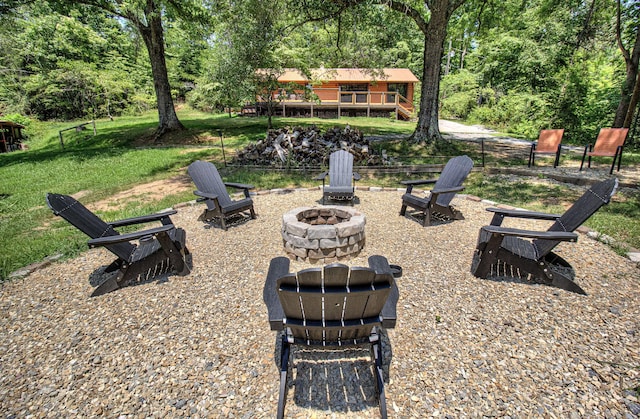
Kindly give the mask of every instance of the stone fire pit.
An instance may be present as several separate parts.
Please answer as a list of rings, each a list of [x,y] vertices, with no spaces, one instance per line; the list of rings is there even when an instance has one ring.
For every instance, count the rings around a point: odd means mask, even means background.
[[[283,215],[282,235],[284,242],[284,248],[290,258],[301,261],[318,262],[330,262],[348,258],[357,255],[364,246],[365,242],[365,215],[355,209],[336,206],[323,206],[321,207],[305,207],[293,209]]]

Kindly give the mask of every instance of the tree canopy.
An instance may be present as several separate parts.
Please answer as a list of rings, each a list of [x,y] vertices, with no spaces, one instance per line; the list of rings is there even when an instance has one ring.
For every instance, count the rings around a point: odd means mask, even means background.
[[[114,116],[155,108],[159,115],[158,135],[183,127],[174,111],[175,101],[187,101],[193,106],[211,111],[236,109],[269,87],[266,79],[255,76],[258,69],[270,69],[275,73],[286,68],[297,68],[304,72],[314,67],[409,67],[421,80],[415,136],[416,141],[440,141],[437,118],[459,118],[500,128],[534,139],[541,128],[565,127],[569,141],[583,142],[603,126],[636,126],[640,88],[637,83],[640,54],[640,6],[631,0],[508,0],[499,3],[482,0],[297,0],[252,0],[207,2],[159,0],[97,0],[42,2],[7,0],[0,4],[0,111],[44,119],[66,120],[88,117]]]

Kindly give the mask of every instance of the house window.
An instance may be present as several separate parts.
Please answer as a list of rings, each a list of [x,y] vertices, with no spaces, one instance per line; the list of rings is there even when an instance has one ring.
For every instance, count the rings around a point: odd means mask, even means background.
[[[364,92],[368,91],[368,89],[369,85],[365,83],[362,83],[358,84],[341,84],[340,87],[341,91],[356,92]]]
[[[343,103],[367,103],[367,93],[359,93],[362,92],[368,92],[369,88],[369,85],[365,83],[358,83],[356,84],[340,84],[340,92],[359,92],[357,93],[341,93],[340,101]]]
[[[387,88],[388,92],[386,101],[389,103],[395,103],[396,99],[396,93],[407,99],[408,91],[408,83],[388,83]]]

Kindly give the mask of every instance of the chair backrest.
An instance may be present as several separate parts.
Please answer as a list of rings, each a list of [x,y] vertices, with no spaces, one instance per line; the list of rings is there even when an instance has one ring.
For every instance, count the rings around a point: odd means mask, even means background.
[[[217,195],[219,204],[223,207],[230,205],[232,201],[224,183],[217,169],[213,163],[197,160],[189,165],[188,169],[188,173],[199,191],[206,193],[211,193]],[[210,209],[214,209],[214,204],[207,201],[207,205]]]
[[[353,155],[345,150],[341,150],[334,152],[330,155],[329,170],[329,180],[330,186],[349,186],[352,184],[353,172]]]
[[[602,128],[599,133],[592,151],[594,153],[609,155],[614,156],[618,147],[624,145],[629,128]]]
[[[278,279],[278,294],[285,316],[285,326],[289,328],[296,342],[307,345],[332,346],[355,345],[367,342],[373,327],[382,324],[381,312],[390,293],[393,279],[392,274],[376,274],[373,269],[362,267],[350,267],[336,263],[320,268],[312,268],[288,274]]]
[[[535,151],[540,152],[544,152],[555,153],[560,145],[563,137],[564,129],[550,129],[546,130],[541,130],[540,132]]]
[[[445,166],[441,174],[435,184],[433,190],[448,188],[461,186],[473,167],[473,163],[472,159],[465,155],[455,157],[449,160]],[[439,205],[445,207],[449,205],[456,193],[452,192],[438,195],[436,202]]]
[[[559,219],[554,222],[548,231],[559,231],[572,232],[585,222],[589,218],[602,206],[609,203],[615,192],[618,186],[618,181],[615,177],[595,184],[584,193]],[[551,240],[534,240],[534,245],[538,250],[540,258],[548,253],[560,242]]]
[[[51,193],[47,193],[46,198],[49,207],[55,215],[60,216],[92,239],[117,235],[120,235],[113,227],[105,222],[71,196]],[[125,242],[116,244],[105,246],[110,251],[123,260],[128,260],[136,246],[131,243]]]

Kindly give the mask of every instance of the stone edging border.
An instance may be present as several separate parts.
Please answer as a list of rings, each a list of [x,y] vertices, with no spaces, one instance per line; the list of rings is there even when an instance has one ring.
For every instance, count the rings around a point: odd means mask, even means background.
[[[7,280],[19,279],[27,277],[32,273],[49,265],[62,258],[64,254],[58,254],[50,256],[39,262],[34,263],[15,271],[8,275]],[[251,192],[251,195],[258,196],[272,194],[286,194],[296,192],[308,192],[322,190],[322,186],[307,188],[282,188],[263,190]],[[608,244],[612,244],[616,241],[608,236],[599,233],[584,226],[580,226],[575,231],[593,239]],[[508,205],[499,204],[493,201],[483,199],[476,196],[464,194],[456,194],[456,197],[463,198],[471,201],[494,206],[505,209],[519,209]],[[379,192],[405,192],[406,188],[390,188],[370,186],[356,186],[355,189],[360,191]],[[625,256],[631,261],[636,263],[640,268],[640,250],[634,249],[630,249]],[[176,204],[172,208],[177,209],[198,204],[195,200]],[[244,196],[242,193],[236,193],[237,197]],[[413,191],[420,191],[418,188]]]

